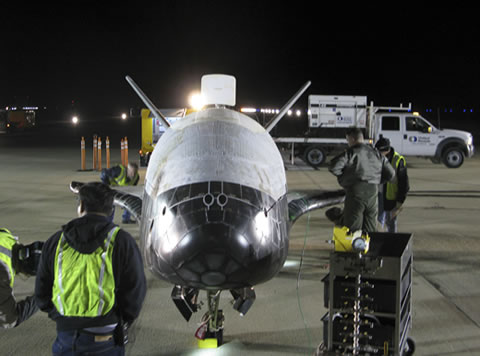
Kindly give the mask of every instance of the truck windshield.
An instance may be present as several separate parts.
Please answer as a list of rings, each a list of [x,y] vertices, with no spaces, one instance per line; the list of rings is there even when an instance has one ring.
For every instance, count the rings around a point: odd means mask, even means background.
[[[422,118],[417,116],[410,116],[406,117],[406,130],[409,131],[418,131],[426,133],[427,132],[432,132],[434,128],[434,126],[429,123],[429,122]]]

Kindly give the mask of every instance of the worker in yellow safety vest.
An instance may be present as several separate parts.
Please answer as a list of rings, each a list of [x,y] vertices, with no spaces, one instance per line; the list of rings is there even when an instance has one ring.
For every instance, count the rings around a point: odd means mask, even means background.
[[[106,184],[112,186],[132,186],[137,185],[139,181],[138,166],[135,162],[129,162],[127,167],[121,165],[117,165],[111,168],[107,169],[103,169],[100,176],[101,181]],[[122,215],[122,223],[127,224],[136,222],[130,219],[131,216],[128,210],[125,209]],[[110,219],[113,221],[113,214]]]
[[[43,242],[38,241],[25,246],[18,242],[18,238],[5,228],[0,228],[0,327],[5,328],[11,328],[16,327],[33,315],[38,309],[33,296],[28,296],[24,300],[17,302],[13,293],[14,279],[16,274],[21,273],[28,276],[32,276],[36,274],[37,268],[42,250]]]
[[[407,171],[406,161],[404,157],[397,152],[391,147],[389,139],[382,137],[377,142],[375,146],[388,160],[394,168],[396,173],[393,181],[381,185],[379,189],[379,200],[378,204],[379,208],[378,220],[381,228],[388,232],[396,233],[398,229],[397,219],[399,214],[406,199],[407,194],[409,190],[409,181]]]
[[[72,220],[46,241],[36,279],[35,296],[40,309],[48,313],[49,317],[57,323],[57,337],[52,347],[53,355],[91,354],[100,355],[124,355],[125,331],[139,315],[146,293],[146,282],[141,255],[136,242],[130,234],[112,223],[108,219],[113,207],[113,191],[105,184],[98,182],[82,185],[78,191],[79,197],[78,218]]]

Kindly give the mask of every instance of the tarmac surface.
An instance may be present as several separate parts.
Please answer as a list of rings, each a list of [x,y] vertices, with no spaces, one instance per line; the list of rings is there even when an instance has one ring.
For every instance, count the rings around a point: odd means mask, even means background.
[[[407,158],[411,192],[399,217],[399,231],[413,233],[414,260],[413,271],[413,327],[409,335],[416,341],[416,355],[434,356],[449,355],[480,355],[480,230],[476,225],[480,215],[480,158],[477,154],[458,169],[450,169],[419,158]],[[221,307],[225,315],[224,345],[215,350],[198,350],[194,334],[205,308],[187,323],[179,313],[170,298],[172,286],[166,282],[155,279],[147,270],[148,292],[143,309],[130,334],[131,343],[127,347],[127,355],[312,355],[317,345],[323,341],[323,329],[321,318],[326,311],[323,305],[323,284],[321,280],[328,272],[328,260],[332,245],[325,242],[332,236],[332,226],[321,209],[299,219],[291,230],[288,260],[281,272],[269,282],[255,287],[257,299],[248,313],[242,318],[231,306],[229,292],[222,293]],[[80,171],[80,142],[64,140],[62,144],[25,144],[33,140],[0,135],[0,225],[8,228],[25,244],[38,240],[46,240],[65,223],[76,217],[76,199],[68,188],[70,181],[91,181],[100,179],[97,171]],[[55,324],[42,312],[38,312],[29,320],[12,330],[0,330],[1,355],[50,355],[55,335]],[[286,164],[289,189],[339,189],[336,179],[323,167],[315,171],[298,160],[294,166]],[[15,284],[15,297],[20,300],[33,292],[34,278],[16,277]],[[139,241],[139,228],[133,225],[119,225],[127,230]],[[113,164],[120,161],[120,150],[114,147],[111,154]],[[87,139],[87,167],[92,167],[91,150]],[[117,209],[115,221],[121,223],[121,209]],[[130,150],[130,159],[136,159],[135,149]],[[140,171],[142,183],[145,173],[144,167]]]

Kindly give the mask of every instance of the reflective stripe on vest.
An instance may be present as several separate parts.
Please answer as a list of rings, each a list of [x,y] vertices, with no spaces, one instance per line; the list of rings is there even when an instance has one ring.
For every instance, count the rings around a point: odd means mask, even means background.
[[[12,250],[14,245],[17,244],[17,238],[12,235],[8,229],[2,228],[0,231],[0,264],[4,266],[8,273],[9,277],[9,283],[12,288],[14,283],[15,271],[12,264]]]
[[[388,200],[395,201],[397,197],[398,189],[398,182],[397,173],[399,164],[402,159],[405,167],[406,161],[405,163],[405,158],[396,152],[394,152],[394,155],[392,161],[392,165],[395,169],[396,174],[394,180],[391,182],[387,182],[386,189],[386,199]]]
[[[112,260],[115,238],[120,228],[115,226],[108,234],[103,245],[90,254],[83,254],[77,251],[70,246],[62,233],[57,246],[55,258],[55,278],[52,293],[52,301],[60,314],[64,316],[83,317],[95,317],[105,315],[113,308],[115,301],[115,282],[113,273]]]

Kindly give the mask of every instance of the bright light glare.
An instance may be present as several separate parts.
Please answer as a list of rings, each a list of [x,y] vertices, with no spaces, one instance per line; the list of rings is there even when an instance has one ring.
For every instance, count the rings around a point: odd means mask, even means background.
[[[302,111],[298,110],[296,112],[297,117],[301,116],[301,112]]]
[[[79,121],[77,116],[73,116],[72,119],[72,123],[76,125],[78,122]]]
[[[270,227],[269,220],[268,216],[265,211],[261,210],[257,214],[254,219],[255,223],[255,231],[259,240],[260,240],[261,244],[265,244],[266,242],[266,238],[269,236],[270,232]]]
[[[201,110],[204,105],[204,99],[202,95],[198,93],[195,93],[190,96],[190,103],[191,107],[195,110]]]
[[[257,111],[257,109],[255,108],[241,108],[241,112],[248,113],[253,113]]]
[[[127,116],[128,115],[124,113],[123,112],[121,116],[122,120],[126,120]]]

